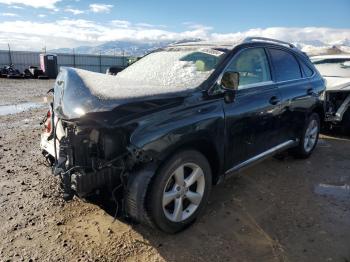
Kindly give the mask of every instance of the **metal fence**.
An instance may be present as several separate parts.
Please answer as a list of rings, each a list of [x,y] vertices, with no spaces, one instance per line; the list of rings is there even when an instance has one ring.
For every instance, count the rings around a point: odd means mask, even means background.
[[[97,55],[79,54],[73,54],[57,53],[57,59],[58,67],[63,66],[79,68],[91,71],[105,73],[108,67],[113,66],[126,66],[128,62],[128,58],[120,56]],[[14,51],[9,52],[8,50],[0,50],[0,67],[3,67],[4,65],[8,65],[12,62],[16,68],[22,71],[30,66],[39,66],[39,58],[40,52]]]

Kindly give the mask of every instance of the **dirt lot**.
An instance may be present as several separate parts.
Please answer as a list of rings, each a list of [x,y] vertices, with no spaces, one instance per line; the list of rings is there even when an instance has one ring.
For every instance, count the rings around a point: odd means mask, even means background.
[[[40,102],[48,89],[52,86],[53,81],[19,80],[0,80],[0,261],[260,261],[350,261],[350,138],[323,136],[311,159],[301,161],[288,157],[282,161],[272,158],[245,171],[235,178],[214,188],[204,216],[186,231],[176,235],[167,235],[139,225],[131,225],[119,220],[114,220],[110,213],[96,205],[76,199],[68,203],[62,201],[57,179],[50,174],[50,170],[45,164],[39,148],[40,121],[45,113],[45,107],[35,108],[21,113],[9,115],[1,115],[2,105],[27,102]]]

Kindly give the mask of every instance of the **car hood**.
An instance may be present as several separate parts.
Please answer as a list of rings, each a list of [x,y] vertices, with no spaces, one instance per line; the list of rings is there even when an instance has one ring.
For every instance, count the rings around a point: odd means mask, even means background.
[[[324,77],[324,78],[326,81],[326,90],[329,91],[350,91],[350,78],[334,77]]]
[[[61,68],[60,72],[56,80],[54,88],[54,102],[53,106],[55,114],[61,118],[68,120],[80,118],[91,113],[114,111],[118,108],[128,106],[132,105],[132,111],[154,110],[154,108],[161,107],[172,102],[175,98],[177,101],[189,95],[189,90],[180,90],[177,92],[168,92],[163,88],[153,88],[130,81],[118,82],[115,76],[100,74],[78,69],[70,68]],[[102,96],[92,90],[97,90],[100,88],[106,90],[109,88],[115,92],[109,97]],[[144,88],[150,88],[150,92],[145,92]],[[118,89],[114,88],[118,83]],[[140,105],[145,103],[145,106]]]

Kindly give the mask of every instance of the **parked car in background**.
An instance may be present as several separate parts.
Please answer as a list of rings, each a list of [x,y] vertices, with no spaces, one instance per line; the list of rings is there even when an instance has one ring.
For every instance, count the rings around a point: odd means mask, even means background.
[[[106,75],[70,68],[62,68],[54,87],[54,101],[48,113],[41,141],[42,152],[54,165],[54,174],[61,177],[66,199],[70,199],[74,194],[83,197],[99,192],[113,195],[121,205],[124,215],[142,223],[154,226],[166,232],[174,233],[184,229],[200,215],[206,205],[212,185],[219,183],[233,174],[261,160],[288,149],[295,157],[306,158],[310,156],[317,144],[324,105],[320,99],[325,89],[324,81],[306,55],[289,43],[263,38],[248,38],[243,41],[232,43],[195,42],[173,45],[156,51],[144,57],[113,77]]]
[[[2,68],[0,68],[0,77],[15,78],[23,78],[23,76],[18,69],[17,70],[13,64],[9,65],[7,65]]]
[[[340,55],[329,55],[317,56],[310,58],[320,73],[326,81],[325,105],[326,109],[325,120],[329,127],[341,127],[344,131],[349,132],[350,130],[350,54],[344,54]]]
[[[116,75],[124,69],[124,67],[118,66],[112,66],[108,68],[107,67],[106,74],[109,75]]]

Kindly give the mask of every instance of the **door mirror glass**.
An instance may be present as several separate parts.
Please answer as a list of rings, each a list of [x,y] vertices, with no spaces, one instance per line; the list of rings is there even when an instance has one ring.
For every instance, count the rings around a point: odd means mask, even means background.
[[[228,71],[226,72],[225,72],[221,80],[221,85],[224,89],[233,90],[237,90],[239,85],[239,78],[240,76],[238,72]]]

